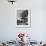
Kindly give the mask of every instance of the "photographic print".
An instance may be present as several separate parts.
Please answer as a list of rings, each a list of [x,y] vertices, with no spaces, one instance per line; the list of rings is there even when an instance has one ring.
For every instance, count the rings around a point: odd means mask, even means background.
[[[30,10],[29,8],[22,8],[15,10],[17,11],[16,14],[16,26],[19,27],[29,27],[30,25],[30,17],[31,19],[30,15],[31,17]]]

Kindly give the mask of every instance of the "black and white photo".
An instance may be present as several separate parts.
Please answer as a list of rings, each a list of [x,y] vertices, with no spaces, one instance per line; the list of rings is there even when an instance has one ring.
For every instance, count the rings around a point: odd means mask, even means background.
[[[19,9],[17,9],[16,16],[16,23],[17,27],[26,27],[30,26],[30,15],[31,17],[30,13],[30,9],[26,8],[25,9],[23,8]]]

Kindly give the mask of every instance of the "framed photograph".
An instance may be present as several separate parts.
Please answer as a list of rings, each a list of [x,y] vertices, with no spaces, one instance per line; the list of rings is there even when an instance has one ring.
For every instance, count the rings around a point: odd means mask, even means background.
[[[16,10],[16,27],[30,27],[31,25],[31,9],[27,8],[19,8],[17,9]]]

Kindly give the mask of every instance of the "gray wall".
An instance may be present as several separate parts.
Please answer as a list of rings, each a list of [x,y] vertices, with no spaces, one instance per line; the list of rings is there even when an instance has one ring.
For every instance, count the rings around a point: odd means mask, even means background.
[[[40,41],[41,40],[46,40],[46,5],[45,7],[46,3],[45,5],[46,1],[44,0],[17,0],[16,4],[15,2],[13,6],[11,3],[7,2],[7,0],[0,0],[0,40],[12,40],[10,39],[15,40],[19,32],[25,32],[31,35],[31,38],[34,40]],[[31,8],[31,28],[16,28],[16,8]]]

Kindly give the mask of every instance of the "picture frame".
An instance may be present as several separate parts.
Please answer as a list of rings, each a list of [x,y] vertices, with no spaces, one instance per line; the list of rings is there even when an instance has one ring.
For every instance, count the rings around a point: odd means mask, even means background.
[[[31,9],[29,8],[17,8],[16,11],[16,27],[19,28],[24,28],[31,27]]]

